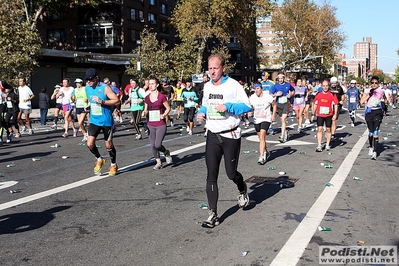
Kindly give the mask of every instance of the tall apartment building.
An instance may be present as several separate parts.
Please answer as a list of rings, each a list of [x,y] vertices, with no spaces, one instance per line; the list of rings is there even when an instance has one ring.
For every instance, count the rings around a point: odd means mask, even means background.
[[[370,37],[367,37],[363,38],[362,42],[356,42],[354,45],[354,57],[357,58],[368,58],[369,60],[369,65],[366,65],[367,71],[378,68],[377,67],[377,53],[378,45],[372,43],[372,38]]]
[[[263,69],[279,69],[282,67],[281,63],[278,63],[278,59],[282,56],[282,45],[277,45],[272,42],[277,36],[272,26],[271,17],[266,17],[268,18],[263,18],[258,20],[256,26],[257,34],[263,47],[259,51],[259,56],[267,59],[267,63],[261,65],[260,68]]]

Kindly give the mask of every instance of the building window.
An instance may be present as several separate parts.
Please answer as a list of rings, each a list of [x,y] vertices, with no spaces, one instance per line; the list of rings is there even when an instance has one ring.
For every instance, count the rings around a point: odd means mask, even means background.
[[[65,41],[65,29],[53,29],[47,31],[47,42],[49,46],[52,46],[57,45],[60,43],[66,42]]]
[[[151,6],[155,6],[156,4],[156,0],[149,0],[149,5]]]
[[[148,20],[149,24],[156,24],[156,15],[151,13],[149,13],[148,16]]]
[[[136,9],[131,8],[129,12],[128,13],[128,19],[131,20],[137,20],[138,16],[138,14],[136,10]]]
[[[138,11],[139,21],[141,22],[145,22],[144,17],[144,12],[142,11]]]
[[[163,21],[161,23],[161,33],[168,34],[169,34],[169,30],[170,26],[167,22]]]
[[[167,9],[167,5],[165,4],[161,4],[160,13],[166,15]]]
[[[115,26],[110,23],[106,23],[95,27],[91,26],[88,27],[84,26],[79,27],[78,44],[79,48],[96,47],[101,47],[105,48],[119,46],[121,45],[121,29],[119,26]]]
[[[128,19],[130,20],[144,22],[144,12],[140,10],[137,10],[132,8],[128,10]]]
[[[137,40],[139,40],[139,36],[140,32],[136,30],[132,29],[129,29],[129,41],[135,43],[136,43]]]

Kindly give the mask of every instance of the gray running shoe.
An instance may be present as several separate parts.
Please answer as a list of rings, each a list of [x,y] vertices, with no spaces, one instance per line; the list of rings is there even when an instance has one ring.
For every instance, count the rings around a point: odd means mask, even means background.
[[[242,194],[241,191],[237,197],[238,203],[238,204],[240,208],[244,208],[244,207],[248,206],[249,202],[249,197],[247,193],[247,185],[244,181],[245,186],[245,190]]]
[[[154,167],[153,169],[156,170],[162,169],[163,167],[162,163],[157,163]]]
[[[316,152],[322,152],[322,145],[318,145],[316,149]]]
[[[372,160],[376,160],[377,158],[377,153],[375,152],[373,152],[371,158]]]
[[[328,145],[326,145],[325,148],[326,151],[328,151],[332,148]]]
[[[371,156],[373,155],[373,148],[371,147],[369,147],[369,151],[368,155]]]
[[[263,165],[267,162],[266,161],[264,157],[263,156],[259,156],[258,160],[258,164]]]
[[[166,162],[167,165],[168,163],[168,165],[173,163],[173,160],[170,154],[170,151],[168,150],[166,150],[164,154]]]
[[[218,218],[216,211],[212,210],[209,210],[209,216],[207,220],[202,223],[202,227],[209,228],[213,228],[221,223],[219,221],[219,216]]]

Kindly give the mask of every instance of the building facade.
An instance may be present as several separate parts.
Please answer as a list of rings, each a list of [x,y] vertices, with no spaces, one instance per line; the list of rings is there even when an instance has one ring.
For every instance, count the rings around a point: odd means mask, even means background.
[[[357,58],[367,58],[368,60],[368,65],[366,65],[366,67],[367,71],[373,69],[377,69],[377,57],[378,45],[372,43],[372,38],[370,37],[367,37],[363,38],[362,42],[356,42],[354,45],[354,57]]]
[[[125,74],[126,66],[130,64],[129,59],[138,55],[130,53],[140,45],[140,35],[145,26],[150,28],[157,33],[158,40],[167,43],[167,49],[173,49],[178,41],[175,29],[169,25],[169,20],[178,0],[113,0],[107,1],[95,8],[91,6],[72,6],[68,8],[59,16],[49,13],[43,13],[38,20],[37,27],[43,42],[42,52],[39,58],[40,67],[36,68],[30,80],[30,84],[35,94],[39,94],[40,88],[47,87],[51,92],[54,85],[59,84],[65,76],[72,81],[77,77],[82,77],[86,69],[92,67],[97,68],[101,79],[107,77],[116,82],[120,86],[126,85],[131,77]],[[256,76],[257,57],[243,52],[239,43],[236,38],[232,38],[228,45],[231,55],[231,61],[235,63],[235,67],[229,75],[238,80],[249,82],[253,81]],[[203,70],[207,70],[206,56],[210,54],[205,51]],[[37,106],[37,99],[33,100],[33,107]]]

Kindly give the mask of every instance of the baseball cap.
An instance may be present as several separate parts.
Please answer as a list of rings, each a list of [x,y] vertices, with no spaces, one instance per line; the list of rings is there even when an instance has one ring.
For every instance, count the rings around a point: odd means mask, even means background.
[[[167,78],[163,78],[161,81],[164,83],[167,83],[168,81],[168,79]]]
[[[257,83],[253,85],[254,90],[255,89],[262,86],[260,85],[262,84]]]
[[[97,70],[93,68],[90,68],[86,70],[85,77],[84,76],[85,80],[90,80],[97,76],[98,76],[98,74]]]
[[[76,78],[74,82],[75,83],[83,83],[83,80],[79,78]]]
[[[262,72],[262,76],[269,76],[271,75],[267,72]]]
[[[338,82],[338,81],[337,77],[331,77],[330,82],[331,83],[333,84]]]
[[[351,79],[350,84],[356,84],[357,83],[356,80],[352,80]]]
[[[55,85],[54,88],[61,88],[61,86],[59,85]]]

